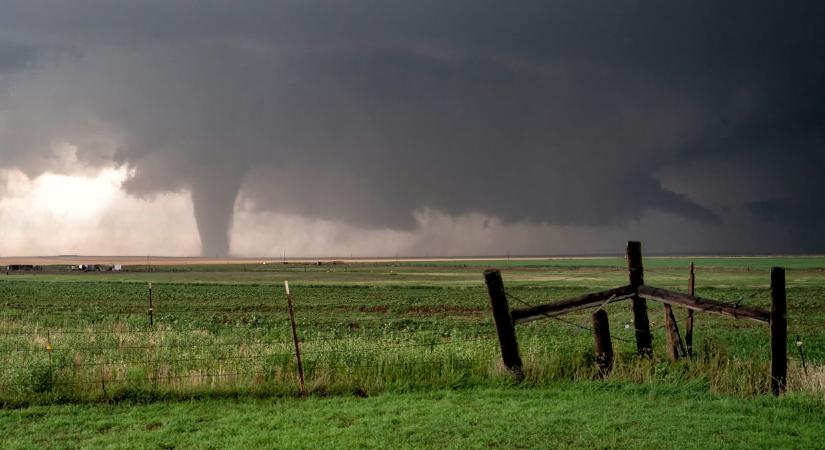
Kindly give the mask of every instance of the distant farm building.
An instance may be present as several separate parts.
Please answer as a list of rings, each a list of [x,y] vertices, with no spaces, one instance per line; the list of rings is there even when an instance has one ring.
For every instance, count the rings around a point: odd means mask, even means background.
[[[82,264],[78,265],[72,266],[72,270],[75,271],[91,272],[98,271],[102,270],[100,265],[94,264]]]

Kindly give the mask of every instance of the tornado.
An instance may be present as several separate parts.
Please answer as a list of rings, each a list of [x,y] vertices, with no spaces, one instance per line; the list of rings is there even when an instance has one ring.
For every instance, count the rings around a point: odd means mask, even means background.
[[[239,173],[213,169],[206,171],[191,183],[191,197],[197,226],[201,243],[201,254],[205,257],[224,257],[229,256],[230,242],[230,235],[233,219],[235,201],[239,192],[241,177]]]

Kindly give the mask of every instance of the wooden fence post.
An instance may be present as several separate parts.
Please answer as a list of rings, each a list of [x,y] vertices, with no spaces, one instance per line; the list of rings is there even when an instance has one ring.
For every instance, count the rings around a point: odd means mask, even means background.
[[[289,288],[288,281],[284,280],[284,284],[288,303],[288,311],[290,320],[294,343],[297,367],[300,385],[300,391],[302,395],[306,395],[304,375],[300,351],[300,342],[298,337],[296,324],[294,316],[293,300]]]
[[[606,376],[612,370],[613,362],[613,352],[612,343],[610,335],[609,324],[607,312],[602,309],[598,309],[592,316],[592,325],[595,344],[596,362],[599,368],[601,376]]]
[[[785,282],[785,270],[780,267],[772,267],[771,272],[771,304],[770,321],[771,343],[771,390],[774,395],[780,395],[786,389],[787,371],[787,321],[786,314],[787,310]]]
[[[149,326],[152,327],[153,325],[153,309],[152,288],[152,284],[151,281],[148,285],[148,316]]]
[[[513,321],[511,315],[508,301],[504,290],[503,281],[499,269],[489,269],[484,271],[484,276],[491,302],[493,316],[497,332],[504,365],[519,379],[523,379],[522,364]]]
[[[693,352],[693,339],[694,317],[694,311],[690,309],[688,311],[688,316],[686,320],[685,341],[688,356],[692,356]],[[695,296],[695,273],[694,262],[690,262],[690,269],[688,284],[688,295]]]
[[[638,293],[632,297],[633,320],[638,354],[650,356],[652,353],[652,336],[650,332],[648,315],[647,312],[646,300],[640,297]],[[641,243],[637,241],[628,241],[626,252],[628,266],[630,285],[635,289],[644,284],[643,268],[641,250]]]
[[[667,350],[669,359],[675,362],[682,356],[686,356],[687,354],[679,332],[678,324],[670,304],[665,303],[663,306],[664,316],[664,321],[667,339]],[[693,313],[690,309],[688,313]]]
[[[667,339],[667,348],[669,359],[672,361],[678,361],[680,354],[685,355],[686,353],[679,331],[677,322],[670,304],[664,304],[664,317]]]
[[[46,350],[48,354],[49,362],[50,367],[51,367],[52,361],[52,356],[53,347],[51,341],[50,334],[50,330],[47,330],[47,343]]]

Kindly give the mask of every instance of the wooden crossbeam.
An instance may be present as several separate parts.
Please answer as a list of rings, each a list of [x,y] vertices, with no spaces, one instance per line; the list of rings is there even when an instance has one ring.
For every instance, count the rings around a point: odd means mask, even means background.
[[[676,292],[644,285],[638,287],[638,295],[643,298],[659,301],[663,303],[686,308],[693,310],[706,312],[730,316],[736,318],[744,318],[753,320],[759,322],[770,323],[770,313],[761,309],[745,307],[740,307],[715,300],[703,298],[683,293]]]
[[[625,299],[634,295],[635,291],[631,285],[621,287],[568,299],[548,304],[534,306],[529,308],[512,310],[511,315],[514,323],[519,324],[567,313],[578,310],[599,306],[610,300],[612,301]]]

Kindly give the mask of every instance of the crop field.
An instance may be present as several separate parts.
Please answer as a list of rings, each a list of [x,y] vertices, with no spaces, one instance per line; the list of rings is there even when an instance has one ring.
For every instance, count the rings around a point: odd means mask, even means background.
[[[300,389],[283,281],[290,280],[307,392],[311,398],[401,398],[445,390],[463,392],[522,392],[532,388],[538,396],[565,385],[584,392],[595,386],[617,386],[618,398],[633,385],[656,391],[672,389],[676,396],[720,396],[758,401],[769,392],[769,329],[764,324],[696,313],[694,357],[668,362],[664,348],[663,309],[659,303],[648,301],[654,344],[653,358],[637,357],[629,301],[606,304],[616,353],[615,370],[603,381],[596,367],[589,310],[516,326],[527,378],[517,386],[503,366],[481,271],[490,265],[500,266],[512,308],[548,302],[628,283],[625,262],[619,258],[508,261],[379,262],[328,265],[280,264],[237,264],[198,266],[129,266],[125,272],[75,273],[60,267],[0,277],[0,401],[7,409],[0,418],[6,424],[28,411],[67,403],[92,409],[115,402],[177,402],[188,399],[209,402],[242,397],[295,401]],[[825,375],[825,257],[789,258],[696,258],[696,294],[752,307],[769,308],[769,267],[787,266],[789,383],[787,395],[808,406],[822,407]],[[686,291],[689,258],[650,258],[645,260],[645,280],[653,286]],[[681,327],[687,312],[674,308]],[[148,301],[149,282],[152,286],[151,326]]]

